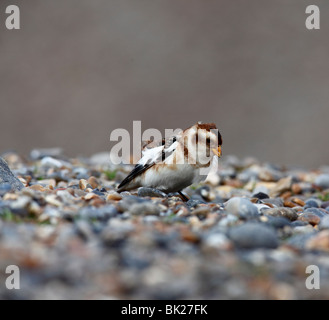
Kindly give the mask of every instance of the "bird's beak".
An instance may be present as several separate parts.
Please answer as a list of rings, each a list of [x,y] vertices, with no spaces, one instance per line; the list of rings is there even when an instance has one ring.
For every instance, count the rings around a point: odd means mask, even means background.
[[[214,149],[216,148],[212,149],[212,151],[216,156],[220,157],[222,152],[221,150],[221,146],[218,146],[218,149]]]

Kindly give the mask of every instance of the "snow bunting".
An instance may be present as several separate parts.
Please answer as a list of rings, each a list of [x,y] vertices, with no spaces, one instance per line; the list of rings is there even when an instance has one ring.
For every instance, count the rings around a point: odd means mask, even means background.
[[[192,184],[204,180],[205,176],[200,174],[200,168],[209,168],[214,157],[221,157],[222,137],[214,123],[203,124],[199,122],[194,125],[182,131],[171,137],[165,138],[158,142],[147,142],[142,148],[142,156],[134,168],[122,182],[118,186],[118,192],[126,191],[142,187],[154,188],[166,193],[171,193],[178,192],[185,200],[189,200],[180,192],[185,188]]]

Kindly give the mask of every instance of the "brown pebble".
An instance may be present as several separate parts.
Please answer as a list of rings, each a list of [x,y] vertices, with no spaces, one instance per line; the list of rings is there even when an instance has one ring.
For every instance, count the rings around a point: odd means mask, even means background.
[[[284,191],[286,192],[282,193],[280,197],[284,199],[286,199],[292,196],[292,192],[290,191]]]
[[[89,200],[97,198],[99,198],[99,196],[94,193],[91,192],[82,197],[83,199],[88,201]]]
[[[121,200],[122,198],[122,197],[119,193],[115,192],[112,192],[108,194],[106,198],[107,201],[113,200],[118,201],[116,200]]]
[[[36,184],[34,185],[33,185],[27,188],[37,191],[44,192],[46,191],[46,190],[42,185]]]
[[[83,179],[80,179],[79,182],[79,187],[81,190],[85,190],[87,188],[87,184],[88,184],[87,180]]]
[[[291,187],[292,183],[292,178],[293,177],[289,176],[279,180],[275,186],[274,186],[270,192],[270,196],[272,197],[276,197],[280,195],[286,191],[289,191]]]
[[[303,207],[304,205],[305,207],[305,202],[302,200],[296,197],[295,197],[291,199],[292,202],[297,204],[298,205]]]
[[[292,207],[298,206],[292,202],[288,200],[285,200],[284,202],[284,206],[287,207],[294,208]]]
[[[90,177],[89,177],[88,182],[94,190],[96,188],[99,186],[98,179],[97,181],[96,177],[92,176]]]
[[[314,226],[319,224],[321,219],[320,217],[316,215],[309,212],[303,212],[298,218],[298,220],[307,222]]]
[[[289,208],[285,207],[281,207],[277,208],[273,208],[265,210],[264,213],[266,215],[281,217],[285,217],[291,221],[297,220],[298,216],[294,209]]]
[[[292,192],[295,194],[300,194],[302,193],[302,189],[300,185],[298,183],[294,183],[293,185],[292,183]]]

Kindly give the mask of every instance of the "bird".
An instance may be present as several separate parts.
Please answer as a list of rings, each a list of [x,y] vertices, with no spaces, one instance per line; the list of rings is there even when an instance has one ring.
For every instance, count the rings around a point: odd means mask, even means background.
[[[222,151],[222,136],[214,123],[203,123],[199,122],[184,130],[180,130],[175,134],[158,141],[146,141],[142,147],[142,156],[133,169],[123,180],[117,187],[117,192],[128,191],[142,187],[153,188],[166,194],[178,193],[182,197],[184,201],[189,201],[188,197],[183,194],[182,190],[192,184],[200,182],[205,179],[204,175],[200,174],[200,169],[209,169],[211,165],[213,158],[221,157]]]

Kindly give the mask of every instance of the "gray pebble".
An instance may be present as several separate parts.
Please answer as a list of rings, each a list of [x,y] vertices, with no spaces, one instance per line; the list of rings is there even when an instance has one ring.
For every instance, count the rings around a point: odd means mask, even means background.
[[[232,214],[227,214],[227,215],[220,219],[218,223],[218,226],[222,228],[226,228],[230,226],[235,225],[238,220],[238,217]]]
[[[5,190],[9,184],[10,185],[12,190],[20,190],[25,187],[24,186],[17,177],[13,174],[5,160],[0,157],[0,186],[4,185]]]
[[[289,245],[301,250],[305,249],[305,246],[308,240],[313,237],[316,233],[315,232],[311,233],[311,232],[309,233],[305,233],[293,235],[294,236],[290,237],[286,243]]]
[[[156,216],[160,214],[160,210],[158,206],[150,202],[146,202],[142,203],[137,203],[132,205],[129,209],[130,214],[135,215],[156,215]]]
[[[315,179],[314,184],[319,187],[323,189],[325,189],[329,188],[329,174],[322,174],[320,175]]]
[[[325,229],[329,229],[329,215],[322,217],[320,222],[319,225],[319,229],[321,230]]]
[[[167,194],[157,189],[153,188],[150,188],[142,187],[138,189],[138,196],[141,197],[160,197],[164,198],[167,197]]]
[[[234,197],[227,201],[225,205],[226,210],[232,214],[233,214],[241,218],[246,219],[259,216],[258,210],[256,206],[247,199],[238,197]]]
[[[128,211],[133,204],[140,203],[147,201],[146,199],[140,198],[129,194],[129,195],[124,196],[123,199],[119,201],[117,205],[119,210],[122,212]],[[121,192],[120,195],[123,196],[124,192]]]
[[[314,199],[309,199],[305,201],[305,205],[304,207],[305,209],[310,208],[319,208],[319,206],[320,206],[318,201]]]
[[[291,221],[288,219],[284,217],[278,216],[268,216],[267,219],[268,219],[266,223],[265,224],[275,228],[276,229],[281,229],[285,227],[285,226],[289,226],[291,225]]]
[[[261,223],[247,222],[239,226],[231,228],[228,233],[229,238],[233,241],[236,247],[249,249],[256,248],[276,248],[279,243],[276,233],[273,229]]]
[[[291,227],[297,227],[304,226],[308,225],[308,222],[299,220],[298,220],[291,222]]]
[[[314,229],[310,224],[306,224],[308,225],[294,227],[292,230],[292,234],[294,235],[299,234],[307,234],[314,233]]]
[[[311,207],[313,208],[308,208],[303,212],[311,213],[315,215],[316,215],[321,218],[322,217],[323,217],[327,214],[329,214],[325,211],[327,210]]]

